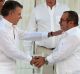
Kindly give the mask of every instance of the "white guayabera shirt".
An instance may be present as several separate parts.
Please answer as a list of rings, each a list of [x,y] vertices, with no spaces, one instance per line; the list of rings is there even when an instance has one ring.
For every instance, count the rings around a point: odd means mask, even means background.
[[[15,29],[15,36],[14,38],[13,26],[12,28],[12,23],[11,23],[3,18],[2,17],[2,21],[0,21],[0,62],[11,63],[15,62],[17,58],[18,59],[28,61],[30,62],[31,60],[32,59],[30,55],[28,55],[23,52],[19,50],[18,46],[19,42],[18,44],[19,39],[20,39],[24,40],[22,39],[29,40],[41,40],[49,37],[47,37],[48,35],[48,33],[44,33],[38,32],[40,33],[34,32],[33,33],[31,32],[29,33],[21,31],[20,29],[20,31],[17,29]]]
[[[64,36],[59,43],[60,44],[56,47],[57,48],[53,50],[53,53],[52,53],[48,56],[46,58],[50,64],[51,63],[56,64],[56,74],[75,74],[79,73],[80,74],[80,28],[79,27],[75,27],[73,28],[72,28],[67,31],[63,33]]]

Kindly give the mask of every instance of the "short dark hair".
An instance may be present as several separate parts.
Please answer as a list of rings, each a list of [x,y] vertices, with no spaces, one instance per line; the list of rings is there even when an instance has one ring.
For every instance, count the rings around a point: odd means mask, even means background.
[[[23,7],[19,2],[11,0],[7,1],[6,1],[2,8],[1,13],[2,16],[7,16],[8,15],[10,10],[15,10],[17,6],[18,7],[23,8]]]
[[[78,25],[79,18],[77,12],[73,11],[66,11],[63,13],[68,13],[68,18],[66,18],[70,21],[74,21],[75,26],[79,26]]]

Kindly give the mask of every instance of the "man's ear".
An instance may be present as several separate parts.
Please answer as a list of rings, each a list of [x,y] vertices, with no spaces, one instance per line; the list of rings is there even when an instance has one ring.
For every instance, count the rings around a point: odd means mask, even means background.
[[[74,21],[69,21],[69,24],[74,24]]]
[[[69,28],[74,27],[74,21],[69,21],[69,25],[68,26]]]
[[[12,9],[10,12],[9,10],[9,15],[14,15],[12,14],[14,13]]]

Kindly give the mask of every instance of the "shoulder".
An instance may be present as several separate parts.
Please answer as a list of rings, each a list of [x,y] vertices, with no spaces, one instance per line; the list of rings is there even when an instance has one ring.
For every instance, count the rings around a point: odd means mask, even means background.
[[[0,20],[0,32],[5,31],[6,27],[5,26],[5,22],[2,20]]]
[[[68,5],[66,4],[61,3],[57,3],[58,6],[64,7],[68,7]]]
[[[72,38],[79,39],[80,41],[80,28],[78,27],[73,28],[72,30],[70,30],[67,32],[69,37],[71,36]]]
[[[45,4],[41,4],[37,5],[34,9],[39,10],[45,8]]]
[[[57,3],[57,5],[56,6],[61,9],[68,9],[69,11],[69,6],[66,4],[61,3]]]

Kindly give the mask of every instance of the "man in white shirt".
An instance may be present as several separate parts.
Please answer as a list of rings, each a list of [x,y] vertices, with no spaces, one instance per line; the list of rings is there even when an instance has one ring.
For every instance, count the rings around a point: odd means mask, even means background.
[[[64,11],[69,10],[69,7],[65,5],[61,4],[58,3],[57,0],[45,0],[45,3],[37,6],[33,9],[32,14],[30,19],[29,24],[27,28],[28,31],[33,32],[35,31],[40,32],[47,32],[60,30],[60,28],[59,21],[61,16]],[[35,54],[38,55],[44,55],[45,56],[51,53],[53,49],[57,46],[58,42],[59,42],[60,36],[56,36],[58,37],[54,37],[47,39],[39,41],[36,41],[35,44]],[[51,65],[46,66],[48,67],[44,66],[42,71],[44,72],[41,74],[53,74],[53,66]],[[32,42],[27,42],[26,46],[28,46],[26,48],[30,50],[31,48]]]
[[[80,29],[78,25],[78,19],[79,21],[78,16],[78,14],[74,11],[65,11],[62,16],[60,20],[60,24],[62,31],[63,29],[63,33],[62,35],[63,37],[60,41],[57,47],[53,51],[50,55],[45,58],[46,57],[42,57],[38,56],[40,57],[34,57],[38,59],[35,61],[35,66],[37,66],[39,68],[46,63],[51,63],[56,64],[56,73],[54,74],[80,74]]]
[[[33,40],[40,40],[50,37],[54,35],[56,36],[57,34],[54,32],[48,32],[50,33],[45,32],[43,33],[39,32],[35,32],[31,33],[33,32],[27,32],[29,33],[20,30],[17,28],[16,27],[16,26],[18,22],[22,17],[21,18],[21,13],[23,6],[19,3],[17,1],[11,0],[13,1],[6,1],[1,10],[1,15],[3,16],[1,21],[0,22],[0,74],[15,74],[15,68],[16,70],[15,66],[16,68],[16,63],[15,63],[17,59],[22,60],[28,62],[26,61],[34,63],[32,62],[34,62],[34,58],[33,58],[29,55],[21,51],[18,46],[19,46],[19,39],[31,40],[35,41]],[[58,33],[60,33],[59,31]]]

